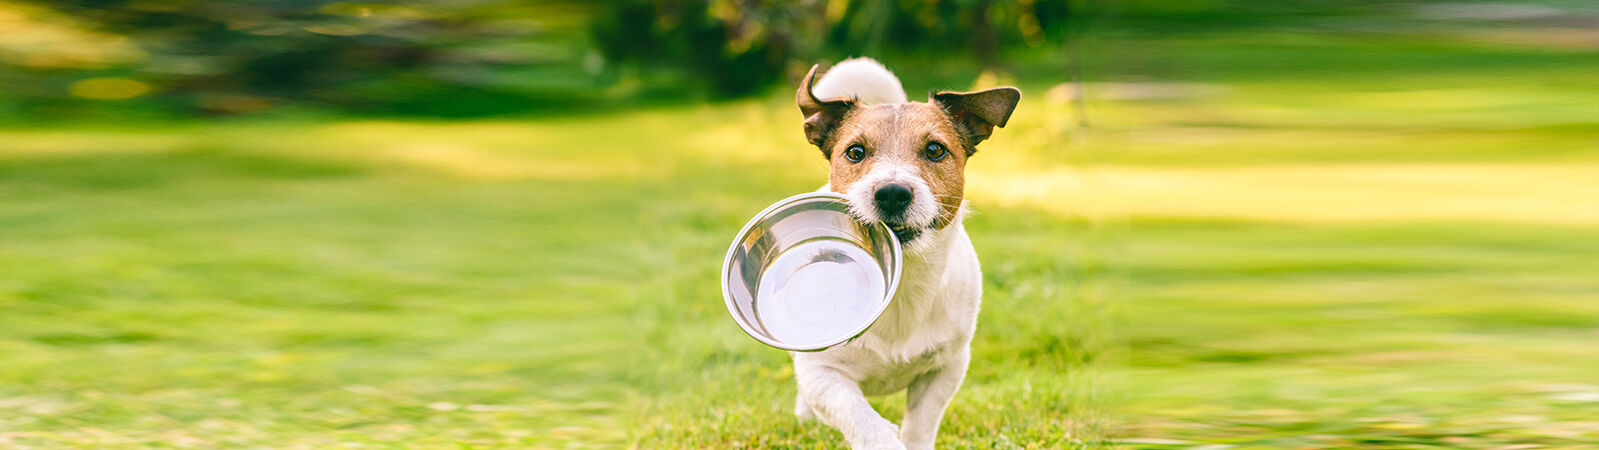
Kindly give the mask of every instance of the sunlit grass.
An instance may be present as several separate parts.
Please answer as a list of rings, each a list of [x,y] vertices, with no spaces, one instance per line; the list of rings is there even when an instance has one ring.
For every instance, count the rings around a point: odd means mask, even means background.
[[[17,151],[4,154],[6,289],[6,439],[27,445],[192,442],[199,444],[478,443],[616,442],[629,433],[653,446],[798,445],[837,441],[830,430],[791,419],[792,378],[782,353],[757,345],[725,321],[713,278],[725,239],[749,212],[775,198],[819,184],[826,170],[815,151],[799,144],[787,104],[758,102],[713,108],[667,109],[549,124],[431,123],[245,124],[124,132],[86,130],[8,131]],[[1547,429],[1580,430],[1579,403],[1554,398],[1583,390],[1581,356],[1593,331],[1591,261],[1579,258],[1592,234],[1592,190],[1582,166],[1504,160],[1503,164],[1423,164],[1377,158],[1337,165],[1240,164],[1060,166],[1023,123],[985,147],[971,166],[972,226],[989,283],[976,364],[942,437],[948,445],[1060,445],[1082,439],[1083,421],[1102,419],[1068,408],[1081,384],[1064,371],[1082,344],[1059,340],[1067,304],[1039,300],[1075,296],[1061,288],[1108,281],[1082,269],[1124,248],[1119,264],[1132,276],[1113,298],[1126,303],[1126,328],[1076,330],[1125,336],[1132,345],[1128,368],[1111,370],[1094,389],[1128,393],[1111,402],[1120,435],[1144,446],[1253,439],[1266,445],[1339,445],[1373,439],[1441,439],[1446,432],[1416,435],[1414,422],[1501,443]],[[1129,214],[1133,224],[1106,248],[1084,210]],[[1181,151],[1193,142],[1139,143],[1150,151]],[[902,412],[897,395],[877,402],[892,418]],[[450,148],[419,161],[407,148]]]
[[[1137,216],[1241,219],[1286,222],[1404,221],[1461,219],[1491,222],[1523,222],[1553,224],[1599,224],[1599,209],[1573,206],[1599,204],[1592,163],[1573,163],[1561,165],[1410,164],[1310,166],[1255,166],[1236,168],[1189,169],[1105,167],[1091,171],[1055,170],[993,173],[981,171],[969,174],[973,187],[969,195],[985,204],[1028,206],[1069,214],[1084,211],[1114,211]]]

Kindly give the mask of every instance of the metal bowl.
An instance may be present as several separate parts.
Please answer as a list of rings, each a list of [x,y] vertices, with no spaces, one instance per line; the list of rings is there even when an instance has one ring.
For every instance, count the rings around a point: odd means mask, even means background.
[[[736,236],[727,254],[722,271],[723,296],[731,316],[746,333],[765,344],[790,351],[818,351],[840,345],[862,334],[882,313],[892,299],[901,275],[901,245],[886,224],[862,224],[848,214],[844,196],[829,192],[815,192],[793,196],[773,204],[755,216]]]

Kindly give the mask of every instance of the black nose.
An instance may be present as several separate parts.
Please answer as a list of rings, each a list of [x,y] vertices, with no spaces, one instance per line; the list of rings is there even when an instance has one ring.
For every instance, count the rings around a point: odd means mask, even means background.
[[[890,216],[897,215],[905,211],[912,199],[912,192],[909,186],[902,184],[895,183],[885,185],[877,189],[874,195],[874,201],[879,210],[885,214]]]

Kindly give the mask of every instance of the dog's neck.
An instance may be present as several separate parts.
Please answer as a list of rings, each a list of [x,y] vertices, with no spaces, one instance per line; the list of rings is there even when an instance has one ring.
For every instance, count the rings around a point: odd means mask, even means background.
[[[912,295],[897,296],[907,302],[897,302],[903,307],[901,312],[907,312],[914,316],[921,316],[922,312],[912,312],[930,305],[909,305],[909,303],[929,297],[926,293],[914,291],[941,290],[951,255],[951,247],[963,231],[963,214],[957,214],[953,220],[944,227],[927,229],[922,237],[904,248],[904,262],[899,290]]]
[[[903,342],[911,338],[914,331],[934,318],[944,315],[936,293],[945,290],[953,247],[963,232],[964,204],[961,213],[944,227],[928,229],[919,239],[905,248],[901,277],[894,300],[872,328],[874,334],[889,342]]]

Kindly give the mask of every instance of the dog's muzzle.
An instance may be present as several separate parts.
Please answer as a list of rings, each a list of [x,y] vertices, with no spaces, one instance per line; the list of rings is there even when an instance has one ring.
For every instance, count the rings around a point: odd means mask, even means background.
[[[888,183],[877,188],[873,193],[873,203],[879,215],[895,234],[903,244],[916,238],[921,232],[920,228],[904,224],[905,215],[914,198],[914,192],[912,187],[903,183]]]

